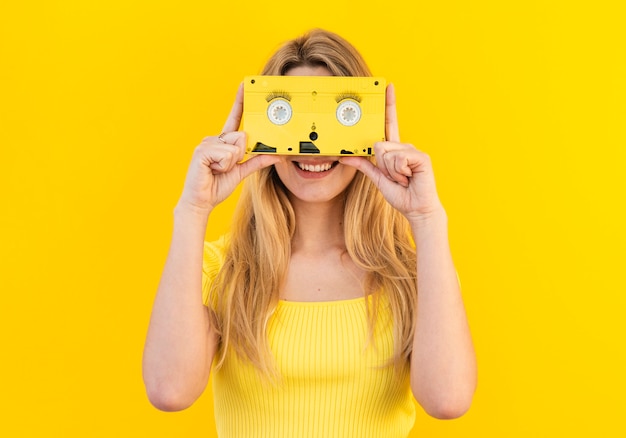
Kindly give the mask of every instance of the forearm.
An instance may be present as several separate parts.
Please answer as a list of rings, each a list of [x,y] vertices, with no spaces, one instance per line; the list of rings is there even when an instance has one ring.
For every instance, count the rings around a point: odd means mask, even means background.
[[[169,410],[181,409],[192,403],[203,391],[207,383],[216,340],[209,324],[207,308],[202,304],[202,264],[204,237],[209,213],[180,206],[175,208],[173,237],[155,300],[145,346],[143,363],[144,381],[151,401],[159,408]]]
[[[411,362],[411,383],[414,395],[427,412],[434,416],[442,418],[453,418],[461,415],[469,408],[476,384],[476,367],[474,351],[458,280],[449,247],[446,214],[442,208],[428,218],[412,223],[412,228],[417,250],[417,286],[418,292],[416,324]]]

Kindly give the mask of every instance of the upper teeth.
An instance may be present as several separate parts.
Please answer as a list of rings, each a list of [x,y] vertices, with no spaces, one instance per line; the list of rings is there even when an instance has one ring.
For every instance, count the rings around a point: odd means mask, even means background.
[[[321,172],[329,170],[332,166],[332,163],[316,164],[317,165],[299,163],[298,161],[298,166],[303,170],[311,172]]]

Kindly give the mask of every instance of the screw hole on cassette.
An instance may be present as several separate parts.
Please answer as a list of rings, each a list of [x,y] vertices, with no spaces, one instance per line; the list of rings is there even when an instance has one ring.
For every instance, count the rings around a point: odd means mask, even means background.
[[[374,84],[376,86],[380,85],[379,84],[379,81],[375,81]]]
[[[256,80],[255,82],[255,79],[251,79],[250,83],[251,81],[251,84],[255,84]]]
[[[344,126],[353,126],[359,122],[361,115],[361,110],[360,106],[357,101],[349,100],[345,100],[340,103],[337,109],[336,114],[337,120]]]
[[[283,125],[287,123],[291,119],[292,113],[292,109],[290,104],[287,100],[283,99],[274,99],[269,105],[267,110],[267,114],[268,118],[273,124],[278,125]]]

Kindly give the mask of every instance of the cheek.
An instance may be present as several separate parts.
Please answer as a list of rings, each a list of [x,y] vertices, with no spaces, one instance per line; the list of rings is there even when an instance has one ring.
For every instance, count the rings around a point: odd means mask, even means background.
[[[286,176],[288,171],[292,165],[292,164],[287,162],[283,160],[281,160],[281,161],[275,164],[274,167],[277,174],[280,180],[284,183]]]
[[[343,166],[342,170],[342,174],[341,178],[345,186],[349,185],[354,179],[358,171],[357,169],[347,166]]]
[[[352,167],[346,166],[344,166],[346,174],[347,174],[350,181],[352,181],[356,175],[358,171],[357,169]]]

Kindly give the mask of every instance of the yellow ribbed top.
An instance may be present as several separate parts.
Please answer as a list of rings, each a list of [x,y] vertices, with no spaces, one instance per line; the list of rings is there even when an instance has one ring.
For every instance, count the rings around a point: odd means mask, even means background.
[[[415,406],[410,389],[408,363],[403,369],[399,378],[394,378],[394,367],[387,362],[394,352],[390,313],[384,304],[381,305],[373,342],[368,345],[367,332],[366,298],[324,302],[294,302],[280,301],[270,320],[267,333],[281,379],[275,384],[261,377],[255,368],[241,359],[232,351],[227,354],[223,367],[213,372],[213,388],[216,424],[219,437],[406,437],[412,428],[415,417]],[[222,258],[216,251],[223,250],[222,243],[205,245],[205,304],[207,284],[220,266],[215,264]]]

